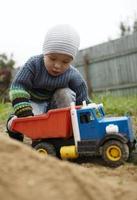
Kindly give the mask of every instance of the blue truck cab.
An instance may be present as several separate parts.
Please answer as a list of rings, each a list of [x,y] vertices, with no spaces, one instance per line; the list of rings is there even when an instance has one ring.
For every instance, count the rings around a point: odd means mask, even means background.
[[[117,133],[121,133],[123,137],[126,137],[128,141],[132,142],[134,141],[134,137],[132,128],[131,123],[131,119],[129,116],[117,117],[106,117],[104,112],[103,110],[103,106],[101,104],[98,109],[93,108],[90,108],[77,110],[78,122],[79,123],[80,135],[81,140],[102,140],[106,135],[108,133],[112,132],[116,134]],[[110,130],[113,127],[115,130],[115,132],[114,132]]]
[[[105,114],[102,104],[98,104],[92,103],[88,105],[84,104],[82,108],[76,110],[77,123],[78,123],[77,127],[78,127],[78,138],[75,142],[76,148],[77,146],[77,151],[79,155],[88,155],[88,156],[96,154],[100,154],[106,163],[110,165],[111,166],[117,166],[121,164],[127,160],[129,158],[130,154],[135,147],[136,139],[135,141],[135,136],[133,132],[131,119],[129,116],[115,117],[106,117]],[[75,128],[73,131],[77,132],[76,131]],[[73,124],[73,119],[72,121],[72,126]]]

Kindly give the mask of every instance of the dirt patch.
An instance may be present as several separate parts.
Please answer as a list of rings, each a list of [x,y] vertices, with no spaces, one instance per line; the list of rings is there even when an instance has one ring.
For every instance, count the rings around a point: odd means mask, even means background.
[[[5,122],[0,122],[0,134],[2,134],[6,135],[6,127]]]
[[[117,199],[124,200],[130,200],[128,199],[137,200],[137,166],[130,163],[126,163],[126,164],[115,169],[108,168],[101,165],[96,162],[92,163],[84,162],[86,163],[77,164],[59,160],[48,156],[46,159],[41,157],[40,155],[28,146],[24,144],[15,141],[5,136],[5,129],[2,123],[0,126],[0,167],[1,171],[0,176],[0,196],[2,200],[32,200],[36,199],[63,200],[68,200],[72,199],[77,200],[81,199],[84,200],[113,200]]]

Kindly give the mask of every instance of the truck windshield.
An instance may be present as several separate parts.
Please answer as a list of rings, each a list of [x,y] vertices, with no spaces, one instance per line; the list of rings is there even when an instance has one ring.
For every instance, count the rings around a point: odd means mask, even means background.
[[[96,112],[96,117],[99,118],[101,118],[105,116],[105,115],[104,111],[102,107],[98,107],[100,108],[96,109],[95,114]]]

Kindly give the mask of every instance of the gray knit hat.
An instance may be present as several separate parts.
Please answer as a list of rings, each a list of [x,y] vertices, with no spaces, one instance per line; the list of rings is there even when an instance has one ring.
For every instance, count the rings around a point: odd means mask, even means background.
[[[73,58],[74,59],[77,53],[80,43],[80,38],[78,34],[74,28],[69,25],[65,24],[61,25],[58,25],[50,29],[47,33],[44,41],[43,48],[43,54],[56,53],[66,54],[72,56]]]

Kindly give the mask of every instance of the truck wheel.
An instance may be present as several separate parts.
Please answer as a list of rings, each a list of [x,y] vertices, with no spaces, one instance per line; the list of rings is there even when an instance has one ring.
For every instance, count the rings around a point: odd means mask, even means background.
[[[56,152],[54,146],[53,145],[46,142],[41,142],[36,145],[34,147],[35,150],[42,155],[45,156],[49,155],[56,156]]]
[[[106,163],[108,165],[112,167],[116,167],[121,165],[122,164],[126,161],[127,161],[127,160],[129,156],[129,148],[127,144],[123,143],[119,142],[121,141],[114,140],[110,140],[106,142],[103,146],[102,153],[102,157]]]

